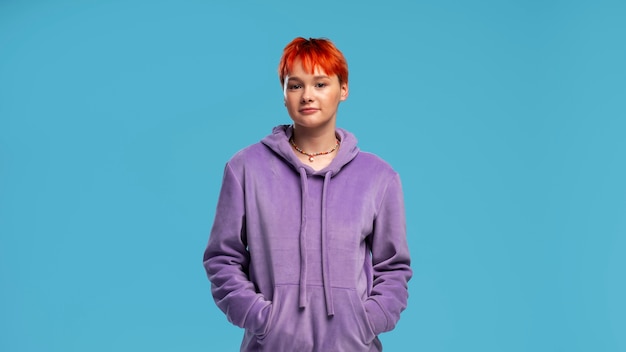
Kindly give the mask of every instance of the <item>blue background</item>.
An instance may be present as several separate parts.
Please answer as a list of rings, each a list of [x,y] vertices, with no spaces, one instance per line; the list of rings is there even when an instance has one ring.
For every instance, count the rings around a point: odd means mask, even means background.
[[[345,54],[350,64],[350,97],[340,108],[338,125],[356,133],[362,149],[378,153],[402,174],[415,275],[410,284],[410,303],[395,331],[381,335],[387,351],[626,351],[626,44],[626,4],[621,1],[313,1],[35,1],[0,0],[0,351],[238,351],[242,330],[230,325],[215,305],[200,261],[213,218],[223,167],[232,154],[268,134],[274,125],[291,122],[284,109],[276,68],[283,46],[296,36],[331,38]]]

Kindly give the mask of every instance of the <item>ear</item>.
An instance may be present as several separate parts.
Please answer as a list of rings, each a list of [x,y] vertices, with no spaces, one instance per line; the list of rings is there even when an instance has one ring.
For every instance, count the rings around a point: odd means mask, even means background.
[[[341,96],[340,101],[344,101],[348,98],[349,92],[349,87],[347,82],[340,84],[340,90]]]

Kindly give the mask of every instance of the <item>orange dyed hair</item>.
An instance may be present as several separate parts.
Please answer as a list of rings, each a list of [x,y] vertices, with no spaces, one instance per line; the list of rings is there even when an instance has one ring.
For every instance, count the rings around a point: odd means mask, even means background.
[[[304,70],[313,74],[315,68],[319,68],[329,75],[337,74],[340,83],[348,83],[348,67],[347,62],[341,51],[339,51],[331,41],[325,38],[312,38],[306,39],[299,36],[293,40],[284,48],[278,69],[281,85],[283,85],[285,78],[293,68],[295,62],[300,58]]]

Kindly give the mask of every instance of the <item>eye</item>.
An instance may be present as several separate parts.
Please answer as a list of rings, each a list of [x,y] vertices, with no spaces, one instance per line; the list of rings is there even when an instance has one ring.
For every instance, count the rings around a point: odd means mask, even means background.
[[[288,85],[288,89],[293,90],[299,89],[303,87],[299,84],[290,84],[292,85]]]
[[[327,86],[327,84],[325,83],[320,83],[322,82],[318,83],[314,86],[317,88],[323,88]]]

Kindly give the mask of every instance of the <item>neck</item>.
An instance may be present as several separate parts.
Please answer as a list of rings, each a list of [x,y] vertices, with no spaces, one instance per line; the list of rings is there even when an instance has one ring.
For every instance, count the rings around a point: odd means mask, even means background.
[[[329,126],[332,128],[316,129],[310,129],[304,128],[294,125],[293,137],[292,138],[295,143],[302,149],[313,153],[327,150],[336,144],[336,139],[335,126]]]

